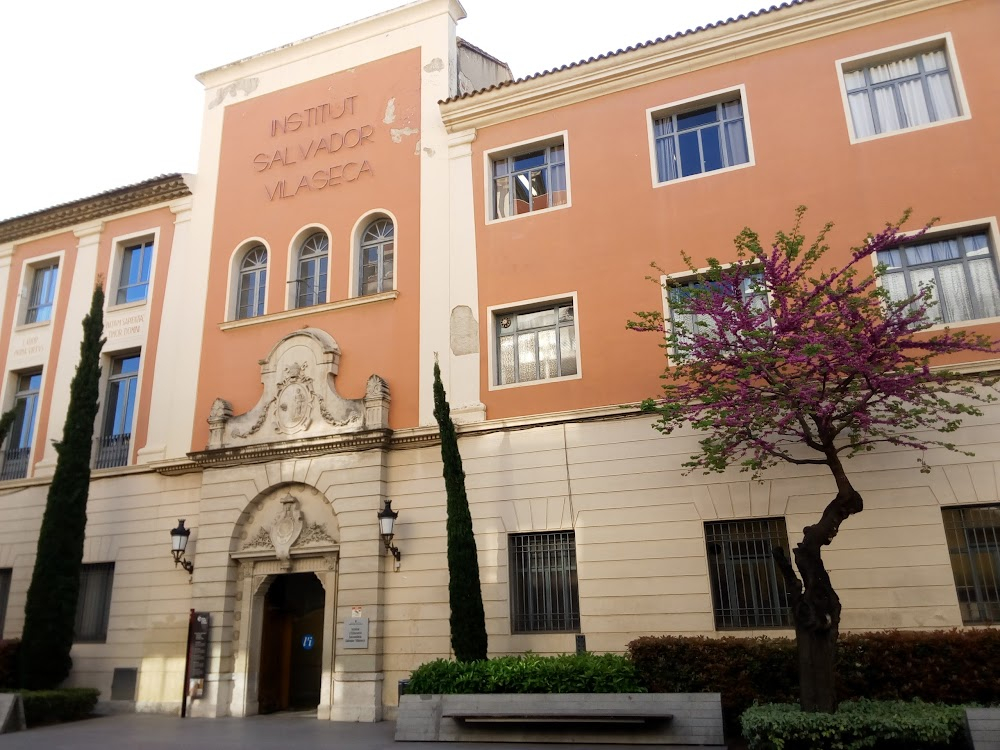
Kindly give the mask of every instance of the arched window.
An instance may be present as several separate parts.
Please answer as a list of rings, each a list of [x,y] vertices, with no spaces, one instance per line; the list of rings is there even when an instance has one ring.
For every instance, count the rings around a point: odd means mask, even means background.
[[[301,246],[298,255],[295,300],[295,307],[300,308],[325,303],[326,299],[328,264],[328,239],[325,233],[318,232],[309,236]]]
[[[358,294],[363,296],[387,291],[393,289],[394,241],[394,225],[390,219],[380,218],[370,223],[361,235],[359,281]]]
[[[264,315],[265,306],[267,263],[267,249],[262,245],[255,245],[246,252],[240,264],[236,315],[236,319],[244,319]]]

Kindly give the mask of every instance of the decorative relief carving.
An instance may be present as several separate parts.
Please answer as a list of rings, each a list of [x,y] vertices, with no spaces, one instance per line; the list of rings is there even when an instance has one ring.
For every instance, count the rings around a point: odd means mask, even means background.
[[[307,328],[285,336],[274,347],[266,358],[260,361],[263,392],[256,406],[244,413],[234,416],[230,403],[220,398],[214,402],[208,419],[210,427],[209,450],[273,441],[284,436],[297,438],[316,437],[388,428],[389,388],[383,379],[374,374],[368,381],[364,399],[344,399],[336,392],[335,379],[339,368],[340,348],[332,337],[321,329]]]
[[[312,523],[307,527],[299,538],[295,545],[296,546],[314,543],[336,543],[336,540],[329,536],[324,525],[317,523]]]
[[[241,550],[266,550],[273,549],[282,569],[286,570],[291,567],[290,554],[292,548],[312,544],[336,544],[336,539],[330,536],[323,523],[315,522],[307,524],[302,513],[299,500],[291,494],[285,494],[280,501],[282,508],[271,523],[262,527],[242,545]],[[249,561],[243,561],[241,569],[242,576],[244,569],[253,569]]]
[[[255,535],[243,544],[242,549],[246,550],[258,548],[265,549],[274,548],[270,538],[269,531],[267,528],[261,527]]]

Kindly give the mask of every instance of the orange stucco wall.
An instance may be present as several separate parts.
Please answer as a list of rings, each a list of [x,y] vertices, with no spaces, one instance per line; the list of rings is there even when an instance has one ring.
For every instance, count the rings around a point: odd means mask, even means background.
[[[417,424],[417,360],[419,304],[419,204],[420,52],[415,49],[229,106],[224,116],[205,326],[193,441],[196,450],[207,444],[206,416],[215,397],[227,398],[239,414],[253,407],[261,393],[259,361],[282,336],[307,326],[322,328],[336,339],[343,353],[336,388],[347,399],[363,396],[366,379],[375,372],[390,382],[393,427]],[[398,299],[280,319],[261,318],[251,325],[222,331],[218,324],[231,317],[226,304],[233,254],[248,238],[263,238],[269,248],[266,313],[286,311],[290,260],[310,226],[329,230],[330,245],[328,301],[348,299],[354,227],[364,215],[377,209],[396,218],[395,279]]]
[[[995,136],[1000,130],[1000,56],[994,37],[1000,25],[1000,2],[973,0],[754,56],[479,130],[473,158],[477,232],[481,341],[487,346],[490,322],[486,307],[577,291],[582,379],[490,391],[491,374],[484,356],[480,386],[490,419],[630,402],[655,395],[665,361],[654,337],[626,332],[625,323],[636,310],[662,309],[660,289],[644,279],[655,260],[669,273],[686,271],[679,252],[686,250],[700,267],[707,257],[732,258],[732,239],[747,224],[766,237],[790,227],[796,205],[809,205],[807,235],[833,219],[831,263],[843,259],[848,248],[911,206],[914,210],[913,228],[936,216],[943,224],[988,218],[1000,214],[1000,155]],[[972,119],[851,145],[835,60],[951,31]],[[653,188],[646,110],[741,84],[747,88],[745,105],[755,152],[755,166]],[[566,130],[572,206],[491,224],[486,223],[483,151]],[[1000,325],[982,326],[996,337]]]

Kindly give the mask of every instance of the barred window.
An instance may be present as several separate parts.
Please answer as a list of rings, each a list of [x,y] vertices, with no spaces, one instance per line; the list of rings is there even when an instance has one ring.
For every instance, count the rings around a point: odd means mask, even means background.
[[[5,617],[12,577],[12,569],[0,569],[0,640],[4,635],[4,629]]]
[[[969,624],[986,623],[1000,623],[1000,504],[942,509],[943,520],[963,623]]]
[[[3,454],[3,463],[0,469],[0,480],[20,479],[26,477],[33,438],[35,431],[42,372],[38,371],[33,373],[26,373],[19,375],[13,410],[14,420],[8,433],[7,444]]]
[[[706,541],[716,629],[760,628],[787,627],[793,624],[786,588],[772,556],[772,548],[781,547],[788,555],[787,533],[784,518],[742,521],[712,522],[705,523]]]
[[[80,584],[74,628],[74,642],[106,642],[115,567],[114,563],[82,564],[80,574]]]
[[[575,545],[575,533],[570,531],[509,535],[509,547],[512,633],[547,632],[577,632],[580,628],[579,599]]]

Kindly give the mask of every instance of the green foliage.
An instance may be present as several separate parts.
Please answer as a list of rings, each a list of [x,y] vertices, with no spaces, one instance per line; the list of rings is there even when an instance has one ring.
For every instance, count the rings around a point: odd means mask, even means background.
[[[31,691],[25,690],[19,691],[22,697],[26,722],[29,728],[39,725],[79,720],[92,715],[101,691],[91,688],[63,688],[65,689]]]
[[[465,485],[465,477],[454,424],[450,416],[450,409],[441,379],[439,364],[434,364],[434,414],[440,429],[442,458],[447,500],[447,550],[449,582],[451,644],[457,661],[464,662],[486,659],[488,643],[481,590],[477,550]]]
[[[0,414],[0,445],[5,440],[13,424],[16,415],[14,409],[12,409]]]
[[[0,640],[0,690],[5,689],[9,689],[17,687],[18,668],[17,669],[20,641],[16,639],[10,639],[6,640]]]
[[[862,750],[867,747],[882,750],[946,750],[964,747],[965,712],[962,706],[948,706],[919,702],[858,700],[842,703],[835,714],[801,712],[799,705],[771,704],[750,707],[741,717],[741,726],[750,750],[813,750],[817,748],[832,750]]]
[[[37,690],[55,688],[67,677],[72,666],[71,651],[85,533],[93,429],[98,410],[100,368],[100,351],[102,347],[104,293],[99,284],[94,290],[90,311],[83,321],[83,335],[78,366],[70,387],[70,398],[61,442],[56,444],[57,463],[49,491],[38,540],[37,555],[27,599],[20,657],[21,686]]]
[[[484,694],[507,693],[633,693],[646,692],[635,666],[624,656],[613,654],[598,655],[586,653],[547,657],[530,654],[519,656],[507,656],[472,662],[459,662],[441,659],[423,664],[412,673],[407,690],[408,694]]]
[[[836,667],[838,699],[910,700],[917,699],[934,703],[1000,703],[1000,681],[996,677],[1000,656],[1000,629],[972,629],[922,632],[890,631],[841,635],[838,644]],[[721,692],[727,732],[737,733],[739,715],[755,702],[788,703],[798,700],[798,657],[793,639],[721,637],[642,637],[630,643],[628,653],[649,692]]]

